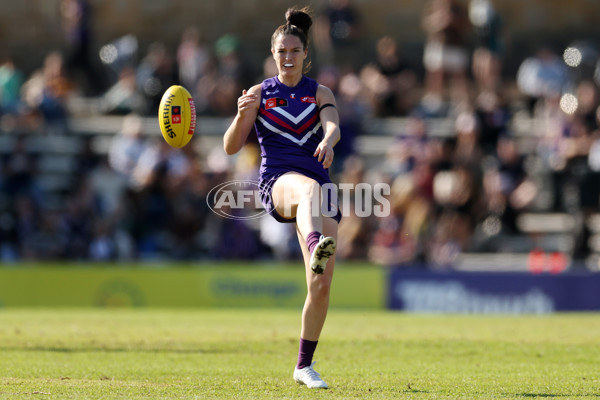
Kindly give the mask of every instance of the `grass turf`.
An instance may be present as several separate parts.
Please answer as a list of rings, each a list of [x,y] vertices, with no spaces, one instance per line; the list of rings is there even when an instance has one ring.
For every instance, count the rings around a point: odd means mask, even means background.
[[[146,309],[138,310],[67,309],[63,310],[0,309],[0,398],[88,399],[111,398],[134,399],[331,399],[547,399],[600,399],[600,345],[598,338],[600,319],[596,314],[560,314],[548,316],[478,316],[414,315],[387,312],[331,310],[316,354],[317,368],[331,388],[325,391],[313,391],[294,383],[291,377],[297,352],[300,310],[263,309],[159,310]]]

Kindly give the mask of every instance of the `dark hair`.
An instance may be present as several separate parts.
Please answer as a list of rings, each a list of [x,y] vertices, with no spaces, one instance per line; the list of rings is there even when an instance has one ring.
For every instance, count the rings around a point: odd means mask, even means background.
[[[271,38],[272,47],[277,37],[281,35],[293,35],[298,37],[306,50],[308,47],[308,33],[312,23],[312,19],[309,14],[310,10],[306,7],[299,9],[293,7],[286,10],[285,17],[287,22],[276,29]]]

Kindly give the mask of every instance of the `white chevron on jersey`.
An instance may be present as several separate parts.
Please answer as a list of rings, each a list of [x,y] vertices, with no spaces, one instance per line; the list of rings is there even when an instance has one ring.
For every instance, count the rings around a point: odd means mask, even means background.
[[[277,128],[268,123],[262,116],[258,116],[258,120],[268,129],[273,132],[279,134],[284,137],[301,146],[315,133],[316,133],[321,126],[321,122],[318,122],[313,129],[308,132],[300,139],[298,139],[292,135]]]
[[[277,107],[271,108],[271,110],[276,112],[287,118],[295,124],[299,124],[315,107],[316,109],[316,104],[314,103],[310,103],[310,106],[305,109],[301,114],[296,117],[295,117],[285,110],[285,109],[281,107]],[[263,99],[263,104],[266,104],[266,99]]]

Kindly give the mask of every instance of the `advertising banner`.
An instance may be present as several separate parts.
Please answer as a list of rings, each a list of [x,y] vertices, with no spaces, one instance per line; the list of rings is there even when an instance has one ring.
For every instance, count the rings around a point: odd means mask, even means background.
[[[542,314],[560,311],[600,311],[600,274],[583,273],[541,274],[493,272],[468,272],[448,271],[444,272],[416,270],[393,269],[389,270],[388,290],[388,308],[418,313],[466,313],[489,314]]]
[[[254,263],[232,265],[217,265],[185,268],[179,267],[145,268],[105,266],[87,267],[29,267],[0,269],[0,307],[203,307],[302,307],[306,296],[306,278],[302,265],[274,265]],[[384,289],[386,276],[382,269],[369,266],[346,267],[340,265],[335,272],[330,306],[344,308],[385,308]]]

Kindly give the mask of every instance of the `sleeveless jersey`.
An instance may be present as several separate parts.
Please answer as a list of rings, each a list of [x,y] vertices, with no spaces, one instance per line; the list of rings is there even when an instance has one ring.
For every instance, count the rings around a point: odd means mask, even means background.
[[[261,150],[262,160],[260,170],[261,181],[273,179],[287,172],[294,171],[316,180],[320,184],[331,182],[328,172],[313,154],[323,138],[323,131],[320,120],[318,107],[316,103],[317,82],[304,75],[297,86],[291,88],[281,83],[276,76],[263,81],[261,85],[261,103],[255,125],[256,132]]]

